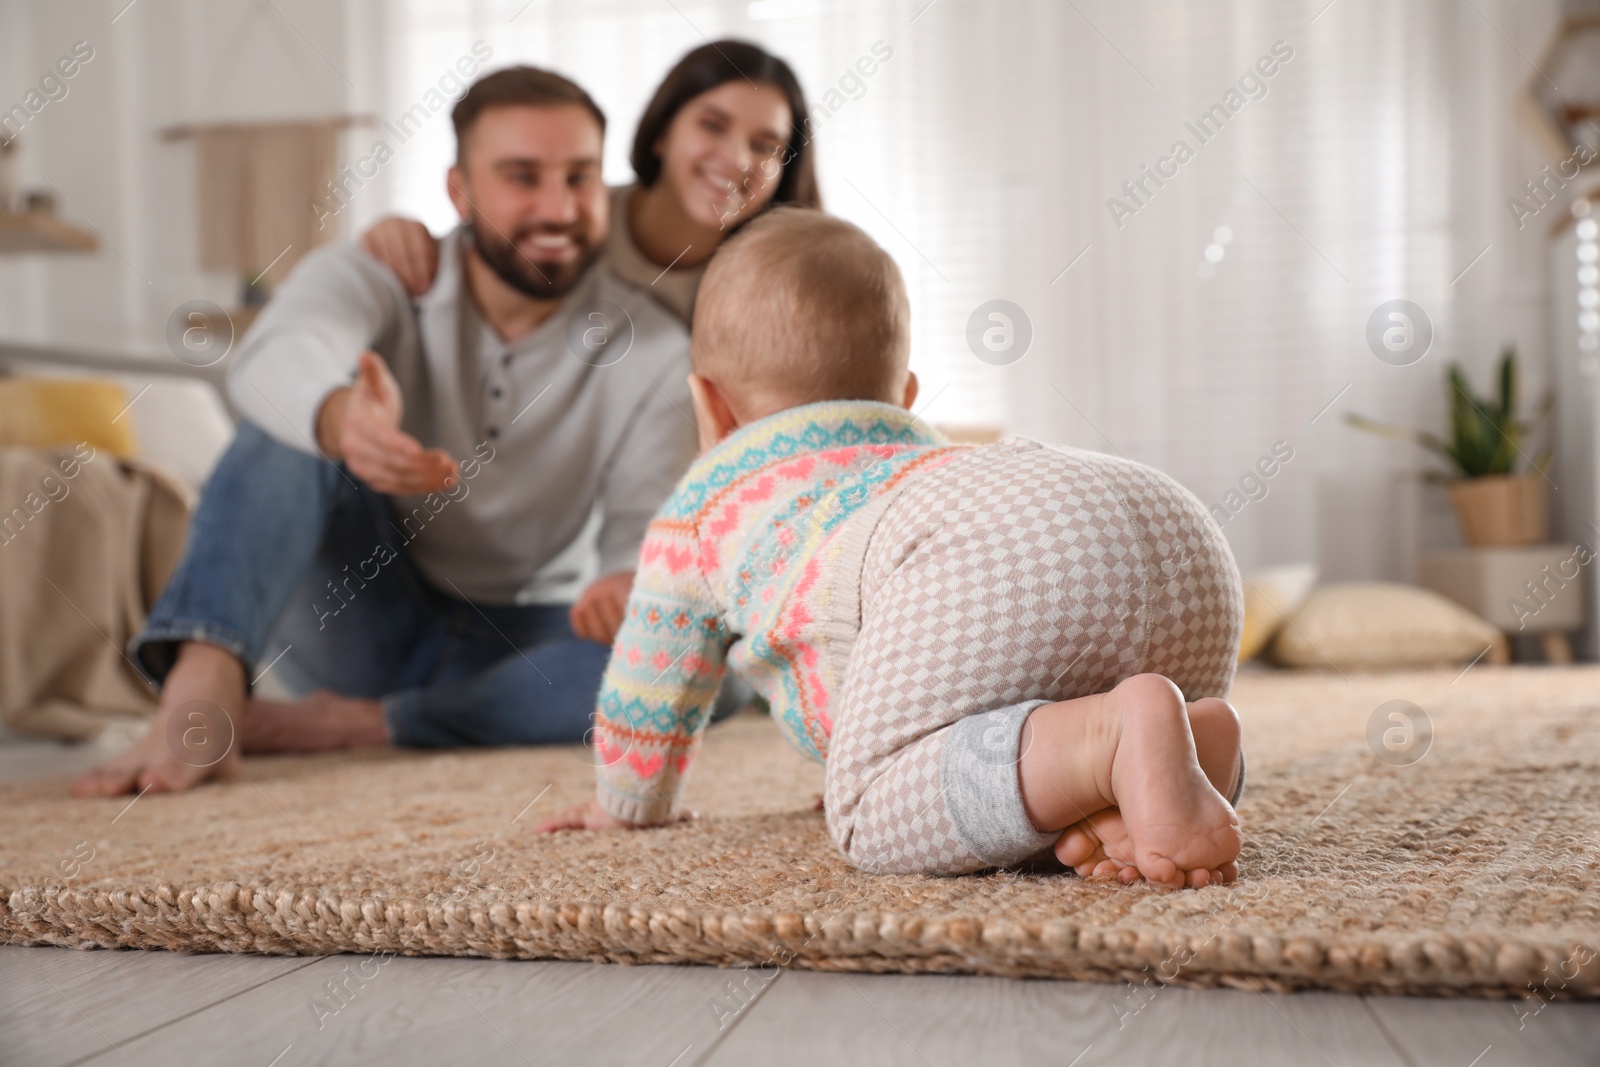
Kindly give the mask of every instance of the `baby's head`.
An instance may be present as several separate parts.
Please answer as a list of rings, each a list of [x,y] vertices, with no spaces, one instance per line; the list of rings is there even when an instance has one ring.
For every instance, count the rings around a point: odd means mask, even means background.
[[[871,400],[909,406],[916,395],[915,377],[909,370],[909,308],[903,279],[893,259],[857,226],[810,208],[784,207],[766,212],[729,239],[711,260],[699,290],[693,320],[691,384],[705,448],[733,428],[791,407],[824,400]]]

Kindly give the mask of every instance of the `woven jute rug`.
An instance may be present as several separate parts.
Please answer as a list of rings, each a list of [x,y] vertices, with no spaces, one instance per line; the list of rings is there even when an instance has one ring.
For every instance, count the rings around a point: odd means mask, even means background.
[[[769,721],[746,715],[712,730],[689,793],[698,821],[648,832],[537,835],[539,819],[590,794],[593,774],[581,751],[557,749],[249,759],[243,779],[182,794],[86,801],[69,797],[63,779],[0,788],[0,942],[289,954],[362,952],[795,967],[849,971],[960,972],[1276,989],[1303,988],[1505,996],[1596,997],[1600,979],[1600,668],[1489,668],[1379,675],[1245,673],[1233,693],[1244,721],[1251,776],[1241,810],[1247,841],[1238,885],[1177,892],[1086,883],[1054,866],[949,878],[868,876],[839,859],[813,806],[821,773],[788,750]]]

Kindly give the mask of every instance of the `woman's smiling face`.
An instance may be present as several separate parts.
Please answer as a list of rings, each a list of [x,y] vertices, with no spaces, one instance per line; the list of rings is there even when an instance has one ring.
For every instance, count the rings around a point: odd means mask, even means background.
[[[655,148],[662,161],[661,181],[676,194],[686,216],[709,228],[729,229],[756,213],[771,200],[782,178],[782,162],[792,129],[791,111],[783,93],[774,87],[735,79],[690,99],[678,112]]]

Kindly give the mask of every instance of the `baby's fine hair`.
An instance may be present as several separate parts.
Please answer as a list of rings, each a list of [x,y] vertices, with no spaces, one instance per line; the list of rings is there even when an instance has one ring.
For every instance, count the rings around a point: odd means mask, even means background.
[[[824,400],[870,400],[900,402],[909,366],[909,307],[903,278],[893,259],[864,232],[850,223],[809,208],[783,207],[769,210],[728,239],[711,260],[699,290],[693,318],[692,351],[695,372],[714,382],[743,421],[799,405]]]

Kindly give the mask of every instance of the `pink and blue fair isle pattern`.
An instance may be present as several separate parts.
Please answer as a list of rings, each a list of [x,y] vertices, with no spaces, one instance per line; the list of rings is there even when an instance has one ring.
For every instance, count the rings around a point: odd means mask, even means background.
[[[613,815],[628,822],[655,823],[670,818],[725,669],[734,670],[768,701],[773,717],[791,744],[818,762],[826,757],[834,671],[819,663],[814,598],[829,546],[849,516],[915,472],[947,461],[960,451],[901,407],[870,401],[826,401],[788,409],[739,428],[694,463],[650,525],[641,549],[638,570],[599,696],[595,739],[600,803]]]

